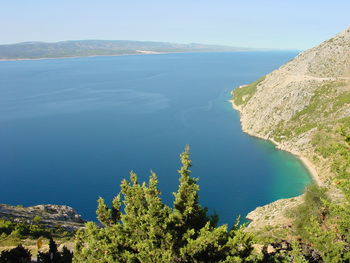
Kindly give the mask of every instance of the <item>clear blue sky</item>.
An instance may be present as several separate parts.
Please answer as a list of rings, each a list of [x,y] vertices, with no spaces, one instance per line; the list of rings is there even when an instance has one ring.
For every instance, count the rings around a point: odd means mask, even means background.
[[[350,26],[350,0],[207,0],[93,0],[5,0],[0,2],[0,44],[28,41],[53,41],[87,39],[113,39],[161,41],[187,43],[191,42],[213,44],[221,44],[234,46],[291,49],[304,49],[309,48],[317,44]]]

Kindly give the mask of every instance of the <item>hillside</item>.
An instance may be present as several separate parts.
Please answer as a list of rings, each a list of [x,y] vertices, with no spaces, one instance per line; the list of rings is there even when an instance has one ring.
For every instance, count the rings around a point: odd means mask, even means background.
[[[304,52],[283,66],[251,84],[240,87],[233,91],[233,106],[240,111],[242,128],[248,134],[273,141],[279,148],[290,152],[298,156],[313,170],[314,180],[321,186],[326,187],[328,196],[333,200],[342,200],[344,196],[344,190],[348,184],[350,168],[349,149],[350,105],[350,27],[331,39],[324,42],[318,46]],[[260,213],[260,219],[253,221],[252,226],[259,227],[266,226],[267,220],[262,219],[267,215],[272,213],[268,209],[268,205],[264,213]],[[249,218],[258,218],[257,211],[250,213]],[[274,213],[276,217],[284,217],[281,213]]]
[[[134,41],[120,40],[78,40],[76,41],[65,41],[53,43],[37,42],[25,42],[16,44],[0,45],[0,59],[31,59],[48,58],[71,57],[96,56],[121,55],[132,54],[147,54],[160,53],[183,52],[213,52],[236,51],[245,51],[251,49],[225,46],[213,45],[207,45],[194,43],[190,44],[184,44],[160,42]]]
[[[78,213],[72,208],[68,206],[62,205],[38,205],[29,207],[17,206],[13,206],[4,204],[0,204],[0,218],[4,220],[8,220],[18,222],[31,223],[36,218],[40,218],[40,224],[46,226],[44,227],[53,228],[58,225],[62,228],[68,231],[73,231],[78,229],[84,227],[84,221]]]
[[[42,252],[49,250],[49,240],[52,236],[56,241],[60,251],[63,249],[63,246],[68,247],[71,251],[74,246],[74,236],[77,230],[85,228],[83,227],[85,222],[81,217],[73,208],[63,205],[38,205],[29,207],[25,207],[20,205],[14,206],[4,204],[0,204],[0,262],[14,262],[12,261],[3,261],[7,250],[15,249],[16,245],[22,245],[29,250],[34,260],[39,250]],[[42,244],[40,250],[38,245],[39,239]],[[22,262],[19,259],[17,262]]]

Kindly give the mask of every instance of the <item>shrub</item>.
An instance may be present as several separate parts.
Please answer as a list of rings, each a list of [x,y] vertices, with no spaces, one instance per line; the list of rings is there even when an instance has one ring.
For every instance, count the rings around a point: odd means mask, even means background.
[[[6,250],[0,253],[0,263],[22,263],[31,262],[31,254],[29,250],[25,249],[22,245],[18,245],[18,246],[10,250]]]

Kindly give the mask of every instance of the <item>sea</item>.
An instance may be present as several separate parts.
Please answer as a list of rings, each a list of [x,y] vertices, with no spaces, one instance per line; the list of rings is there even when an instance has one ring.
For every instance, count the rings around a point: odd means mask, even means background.
[[[281,198],[293,197],[301,194],[306,186],[312,182],[309,172],[297,158],[286,152],[276,149],[272,143],[252,137],[242,132],[238,112],[232,109],[230,102],[230,92],[238,86],[252,82],[282,65],[297,55],[298,51],[261,51],[255,52],[187,53],[93,57],[0,62],[0,203],[16,205],[59,204],[71,206],[87,220],[96,220],[96,201],[101,195],[108,203],[120,190],[121,180],[129,178],[130,171],[137,173],[140,182],[147,180],[152,170],[157,174],[163,201],[171,207],[173,200],[173,192],[177,191],[179,175],[177,171],[180,167],[179,155],[189,144],[193,165],[192,176],[198,178],[200,203],[208,208],[210,213],[218,213],[221,224],[232,224],[239,215],[244,220],[246,214],[256,208]]]

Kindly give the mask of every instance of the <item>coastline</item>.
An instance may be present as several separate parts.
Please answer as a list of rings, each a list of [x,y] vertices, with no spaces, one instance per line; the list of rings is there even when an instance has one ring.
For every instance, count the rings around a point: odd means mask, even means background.
[[[254,133],[252,133],[243,127],[242,124],[241,117],[240,119],[241,127],[242,131],[246,133],[251,136],[261,139],[267,140],[273,143],[277,149],[285,151],[292,154],[297,157],[308,171],[313,182],[320,186],[323,184],[318,174],[315,166],[307,157],[303,156],[300,152],[296,152],[291,150],[282,148],[280,144],[272,139],[270,138],[266,138]],[[228,100],[231,104],[233,109],[239,112],[240,116],[241,114],[241,108],[234,103],[233,99]],[[243,86],[239,86],[239,89],[240,88],[246,85],[241,85]]]
[[[78,56],[56,57],[38,58],[26,58],[8,59],[1,59],[0,57],[0,62],[3,61],[22,61],[41,60],[60,59],[65,59],[84,58],[103,57],[108,57],[123,56],[142,55],[156,55],[161,54],[180,53],[186,53],[184,52],[156,52],[152,53],[140,52],[138,53],[123,54],[109,55],[96,55]]]
[[[139,52],[137,53],[124,54],[106,55],[89,55],[83,56],[85,55],[79,56],[70,56],[54,57],[34,58],[20,58],[6,59],[0,58],[0,62],[5,61],[3,62],[10,61],[23,61],[40,60],[61,59],[66,59],[83,58],[104,57],[113,57],[124,56],[145,55],[150,55],[171,54],[176,54],[197,53],[209,53],[216,52],[214,53],[233,52],[250,52],[247,50],[227,51],[187,51],[189,52],[183,51],[175,51],[163,52],[149,51],[145,51],[139,50]]]

